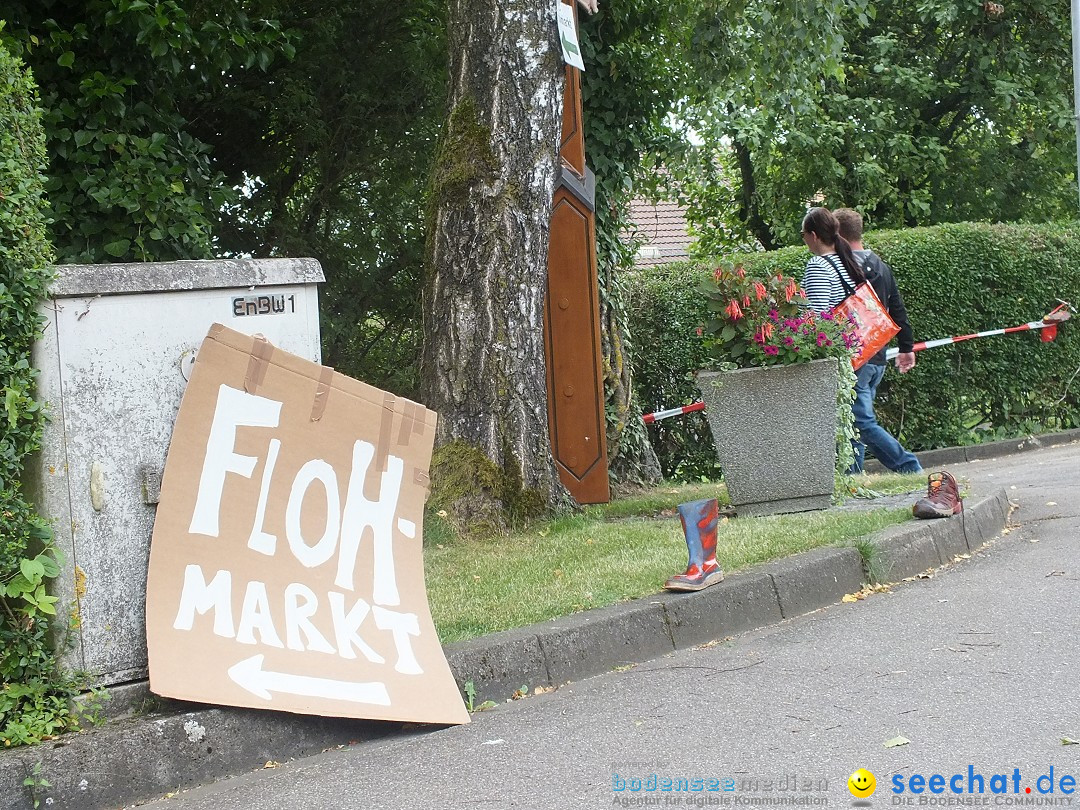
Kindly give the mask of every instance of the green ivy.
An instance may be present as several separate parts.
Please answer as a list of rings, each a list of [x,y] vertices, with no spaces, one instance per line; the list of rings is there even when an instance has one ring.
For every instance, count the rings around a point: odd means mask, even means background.
[[[1037,331],[972,340],[919,352],[915,368],[905,375],[890,369],[875,401],[879,421],[914,451],[1080,427],[1080,322],[1062,324],[1054,342],[1042,342]],[[893,266],[918,341],[962,335],[1038,321],[1063,299],[1077,303],[1080,298],[1080,223],[1017,225],[966,223],[867,234],[865,242]],[[700,279],[708,278],[716,263],[701,261],[637,271],[628,282],[631,329],[637,343],[650,348],[635,359],[634,372],[639,394],[647,410],[676,407],[699,398],[691,375],[709,361],[697,329],[708,317],[704,300],[694,291]],[[718,474],[708,427],[700,413],[661,421],[649,431],[666,476],[685,480]],[[800,276],[810,255],[801,246],[731,257],[756,276],[781,272]]]
[[[23,495],[20,482],[27,457],[40,447],[44,414],[34,398],[35,371],[30,362],[31,348],[42,324],[36,308],[46,292],[53,255],[45,234],[46,222],[44,193],[45,143],[35,86],[28,71],[5,49],[0,46],[0,743],[7,746],[38,742],[79,724],[70,699],[79,691],[76,681],[58,666],[49,637],[49,620],[56,612],[56,598],[47,594],[47,581],[59,575],[59,567],[49,528]]]

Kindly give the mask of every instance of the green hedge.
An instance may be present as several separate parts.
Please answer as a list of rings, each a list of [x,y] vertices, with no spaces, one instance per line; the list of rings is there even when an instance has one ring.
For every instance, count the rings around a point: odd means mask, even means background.
[[[79,691],[76,681],[58,666],[49,634],[56,598],[47,594],[46,582],[60,571],[52,549],[50,530],[24,496],[20,481],[28,456],[40,447],[44,414],[34,398],[35,369],[31,365],[30,350],[42,324],[37,307],[46,292],[53,253],[47,239],[44,195],[45,145],[35,86],[21,63],[0,46],[0,747],[37,742],[78,725],[69,699]]]
[[[891,369],[880,389],[876,408],[880,421],[914,451],[1077,427],[1080,421],[1080,316],[1060,327],[1055,342],[1041,343],[1038,331],[983,338],[919,352],[915,369],[904,376]],[[996,225],[967,223],[867,234],[865,242],[893,266],[918,341],[1014,326],[1041,319],[1061,298],[1080,305],[1080,223],[1045,225]],[[705,320],[705,310],[692,287],[712,271],[713,263],[695,262],[635,272],[630,281],[631,330],[637,345],[648,348],[638,353],[634,367],[637,394],[646,408],[675,407],[698,399],[691,375],[707,361],[695,328]],[[649,431],[667,476],[685,479],[718,473],[708,428],[699,413],[663,421]],[[809,253],[800,246],[736,257],[752,275],[782,271],[800,277]]]

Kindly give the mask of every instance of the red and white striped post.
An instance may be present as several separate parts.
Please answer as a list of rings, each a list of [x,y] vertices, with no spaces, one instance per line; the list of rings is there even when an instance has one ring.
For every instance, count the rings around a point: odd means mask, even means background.
[[[689,405],[672,409],[660,411],[653,413],[647,414],[642,417],[645,424],[653,424],[657,421],[671,417],[704,410],[705,404],[702,400]]]
[[[1018,326],[915,343],[913,347],[914,352],[983,337],[1000,335],[1032,330],[1043,330],[1040,339],[1044,342],[1050,342],[1056,337],[1058,325],[1069,319],[1073,308],[1069,303],[1058,299],[1060,304],[1041,320],[1026,323]],[[699,401],[689,405],[643,415],[642,419],[645,424],[651,424],[664,419],[704,410],[705,402]],[[894,359],[899,353],[899,348],[889,348],[886,353],[887,359]]]
[[[1051,342],[1056,336],[1058,324],[1068,319],[1070,315],[1068,303],[1063,302],[1041,320],[1003,329],[986,330],[982,332],[915,343],[912,350],[916,352],[935,347],[952,344],[983,337],[1014,333],[1031,330],[1045,330],[1039,337],[1044,342]],[[886,355],[887,359],[892,359],[898,355],[899,349],[894,347],[887,350]]]

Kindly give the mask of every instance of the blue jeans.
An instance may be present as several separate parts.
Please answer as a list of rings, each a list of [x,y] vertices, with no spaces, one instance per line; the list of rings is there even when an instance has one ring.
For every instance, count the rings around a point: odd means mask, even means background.
[[[875,457],[888,469],[896,472],[911,473],[921,472],[922,468],[916,456],[902,446],[891,434],[878,424],[873,407],[873,402],[887,366],[868,363],[856,371],[855,398],[852,405],[855,425],[860,435],[860,441],[852,441],[856,459],[848,473],[862,472],[866,447],[870,449]]]

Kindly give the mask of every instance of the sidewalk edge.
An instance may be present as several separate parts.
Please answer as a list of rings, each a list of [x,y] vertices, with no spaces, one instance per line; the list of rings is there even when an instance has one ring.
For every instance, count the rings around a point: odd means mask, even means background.
[[[734,574],[718,584],[697,593],[664,593],[447,646],[445,651],[459,688],[472,681],[477,704],[485,700],[504,701],[520,687],[555,686],[768,625],[834,604],[869,580],[860,553],[853,548],[819,548]],[[269,763],[308,756],[333,747],[377,739],[399,730],[402,725],[220,707],[198,707],[171,701],[167,705],[192,711],[127,719],[0,756],[0,810],[33,809],[35,797],[24,782],[40,764],[39,775],[51,784],[37,789],[37,799],[52,810],[114,808],[264,767]],[[974,550],[999,534],[1010,512],[1007,494],[1001,489],[982,499],[967,498],[964,512],[952,518],[903,524],[870,537],[890,581],[913,576]]]

